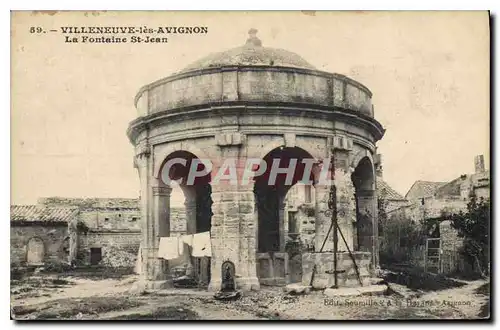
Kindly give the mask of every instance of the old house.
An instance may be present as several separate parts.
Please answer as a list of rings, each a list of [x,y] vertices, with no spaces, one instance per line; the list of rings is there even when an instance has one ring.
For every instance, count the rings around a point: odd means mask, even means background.
[[[457,231],[452,226],[448,216],[467,210],[467,205],[471,196],[488,199],[490,190],[490,173],[484,167],[484,158],[481,154],[475,158],[475,173],[462,175],[454,180],[447,182],[416,181],[405,196],[408,200],[407,204],[387,212],[387,222],[386,226],[392,228],[391,235],[383,235],[384,242],[381,246],[381,253],[384,257],[421,267],[429,271],[443,273],[450,273],[467,268],[459,254],[459,250],[462,245],[462,239],[458,237]],[[419,235],[419,239],[413,240],[412,234]]]
[[[135,264],[140,238],[140,219],[137,199],[101,198],[54,198],[43,198],[38,201],[39,206],[54,207],[69,207],[78,209],[78,234],[76,263],[84,265],[101,265],[111,267],[129,267]]]
[[[82,266],[90,266],[97,265],[107,267],[134,267],[136,263],[140,245],[141,235],[139,204],[139,199],[107,198],[69,198],[52,197],[39,199],[37,205],[11,205],[11,263],[18,265],[42,265],[48,263],[66,263]],[[179,235],[186,233],[185,208],[172,208],[172,231]]]
[[[69,262],[76,256],[75,251],[72,247],[76,246],[76,223],[78,220],[78,208],[48,207],[33,205],[15,205],[10,207],[11,213],[10,232],[11,260],[11,264],[16,265],[26,264],[29,265],[40,265],[46,262],[64,263]]]

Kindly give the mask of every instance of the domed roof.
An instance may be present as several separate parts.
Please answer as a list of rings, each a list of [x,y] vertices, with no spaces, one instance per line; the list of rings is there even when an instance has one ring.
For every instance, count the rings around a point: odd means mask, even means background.
[[[315,70],[315,67],[307,62],[302,57],[295,53],[282,49],[266,47],[262,47],[262,43],[260,39],[256,37],[257,29],[251,29],[245,45],[231,49],[222,52],[214,53],[199,60],[184,68],[181,72],[185,72],[211,68],[229,66],[259,66],[261,65],[281,67],[289,67],[311,69]]]

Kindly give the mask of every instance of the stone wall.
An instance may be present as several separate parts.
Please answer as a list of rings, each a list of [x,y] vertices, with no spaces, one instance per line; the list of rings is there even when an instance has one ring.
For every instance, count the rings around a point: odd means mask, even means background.
[[[45,262],[64,263],[68,261],[69,245],[69,240],[67,224],[65,223],[52,225],[31,223],[24,225],[13,223],[11,223],[10,232],[10,247],[11,263],[18,264],[25,263],[27,254],[27,245],[30,239],[36,237],[43,240],[45,249]]]
[[[333,264],[334,255],[331,253],[304,253],[302,256],[302,285],[310,285],[314,265],[316,265],[316,269],[314,274],[313,287],[320,289],[334,286]],[[339,287],[358,287],[359,283],[355,267],[350,255],[346,252],[341,252],[337,254],[337,271],[344,271],[338,274],[338,283]],[[353,256],[355,260],[363,285],[367,283],[367,280],[371,275],[370,265],[372,256],[370,252],[353,252]]]
[[[141,235],[140,231],[132,231],[128,232],[122,231],[90,231],[86,233],[79,233],[78,256],[79,263],[85,265],[90,265],[90,248],[102,248],[102,258],[101,265],[109,267],[134,267],[136,262],[141,239]]]
[[[58,206],[75,206],[81,209],[94,208],[137,208],[139,205],[138,199],[124,198],[76,198],[54,197],[49,197],[45,198],[38,198],[38,204],[41,205],[57,207]]]
[[[107,230],[113,229],[132,230],[140,230],[140,210],[137,208],[126,209],[118,208],[104,208],[90,209],[80,210],[79,220],[85,224],[89,228]]]
[[[371,100],[371,92],[365,87],[359,83],[342,75],[302,69],[285,68],[242,68],[227,68],[222,71],[216,68],[194,73],[186,73],[170,77],[146,86],[141,91],[136,98],[136,105],[141,115],[145,114],[148,103],[150,108],[146,111],[150,114],[157,112],[182,107],[211,103],[233,101],[263,101],[296,102],[314,104],[322,106],[337,106],[359,111],[366,115],[373,117],[373,110]]]

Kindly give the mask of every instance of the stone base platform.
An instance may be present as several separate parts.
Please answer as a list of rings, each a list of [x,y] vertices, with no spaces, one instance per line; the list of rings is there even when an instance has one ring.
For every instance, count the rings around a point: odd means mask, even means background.
[[[319,253],[313,252],[311,253],[304,253],[302,256],[302,285],[308,286],[311,285],[311,279],[314,267],[316,264],[316,270],[314,273],[314,278],[312,284],[312,289],[324,289],[334,287],[333,258],[334,260],[333,252],[323,252]],[[338,287],[342,288],[345,287],[350,288],[361,287],[355,268],[354,264],[348,252],[337,252]],[[371,268],[371,252],[352,252],[361,278],[362,286],[366,286],[372,284],[369,279],[375,277]]]

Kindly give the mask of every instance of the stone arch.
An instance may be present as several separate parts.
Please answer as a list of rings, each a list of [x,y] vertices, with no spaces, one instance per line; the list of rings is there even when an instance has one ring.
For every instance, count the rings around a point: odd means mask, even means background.
[[[268,164],[265,173],[255,178],[254,191],[256,200],[257,220],[257,245],[259,253],[283,252],[285,238],[283,229],[284,225],[284,203],[286,195],[290,188],[302,180],[304,173],[305,166],[300,162],[300,159],[314,159],[314,157],[307,151],[299,147],[285,147],[279,145],[267,153],[262,159]],[[286,175],[280,175],[276,177],[276,182],[271,182],[271,163],[276,159],[280,159],[282,168],[287,166],[290,159],[298,159],[297,163],[291,183],[285,182]],[[310,172],[311,186],[312,184],[312,171]]]
[[[172,142],[166,143],[167,146],[165,148],[165,144],[154,146],[154,162],[153,175],[156,179],[160,179],[161,171],[163,165],[166,158],[173,153],[177,151],[185,151],[195,155],[199,159],[203,162],[206,160],[210,160],[210,157],[204,152],[201,149],[197,148],[194,141],[180,141],[178,142]]]
[[[352,181],[355,189],[356,211],[356,220],[357,242],[354,243],[357,245],[357,250],[374,253],[377,242],[377,204],[375,186],[376,177],[372,160],[370,157],[366,156],[360,159],[352,175]]]
[[[26,260],[27,264],[41,264],[44,262],[46,250],[45,242],[38,236],[33,236],[27,241],[26,246]]]
[[[375,163],[372,155],[370,151],[358,145],[355,145],[351,159],[350,165],[351,171],[354,171],[365,157],[370,161],[371,165],[373,178],[376,178],[376,174],[374,165]],[[375,189],[376,180],[374,180],[374,185],[373,189]]]
[[[260,159],[264,159],[264,157],[274,150],[280,147],[284,147],[285,145],[285,141],[283,136],[280,136],[280,138],[269,142],[262,147],[260,152],[259,152],[257,157]]]
[[[280,147],[287,147],[283,136],[280,136],[280,138],[269,142],[262,147],[260,152],[258,153],[257,158],[262,159],[274,150]],[[326,138],[325,141],[325,154],[315,153],[299,135],[295,140],[295,147],[299,148],[307,152],[313,158],[317,161],[320,159],[327,157],[327,153]]]
[[[168,175],[170,180],[182,179],[178,185],[184,196],[185,217],[179,225],[184,226],[187,234],[195,234],[197,233],[211,231],[213,212],[212,214],[211,177],[211,173],[207,171],[205,175],[198,177],[192,182],[187,182],[192,164],[199,164],[194,161],[202,160],[198,155],[185,149],[175,148],[183,145],[182,144],[164,149],[162,153],[163,157],[162,161],[158,167],[157,189],[160,193],[163,188],[167,192],[156,198],[163,200],[157,204],[161,205],[157,211],[159,215],[154,221],[159,221],[158,228],[164,228],[162,236],[171,236],[170,229],[173,225],[170,204],[171,193],[174,186],[171,182],[164,181],[164,177]],[[183,253],[176,259],[170,260],[166,267],[183,268],[186,274],[193,275],[199,283],[209,283],[210,279],[210,264],[209,259],[190,256],[189,248],[185,248]],[[186,160],[185,165],[181,164],[173,165],[168,171],[164,173],[164,167],[168,160],[174,158],[180,158]],[[161,224],[164,219],[169,223],[169,227]],[[203,170],[199,166],[197,170]],[[185,148],[192,150],[194,148]],[[164,151],[172,151],[169,153]]]

